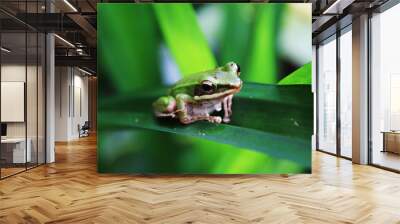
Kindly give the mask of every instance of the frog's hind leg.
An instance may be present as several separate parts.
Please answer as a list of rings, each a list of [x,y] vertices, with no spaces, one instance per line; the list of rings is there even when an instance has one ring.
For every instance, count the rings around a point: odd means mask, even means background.
[[[171,96],[165,96],[158,98],[153,104],[154,112],[157,117],[175,117],[176,105],[176,100]]]

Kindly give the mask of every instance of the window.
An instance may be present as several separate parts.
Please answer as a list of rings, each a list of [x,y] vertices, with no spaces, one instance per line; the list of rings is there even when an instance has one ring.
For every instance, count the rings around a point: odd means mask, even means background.
[[[318,100],[318,150],[326,151],[332,153],[336,153],[336,74],[336,39],[332,38],[334,39],[324,44],[319,46],[318,51],[318,84],[317,88]]]
[[[345,157],[352,158],[352,37],[351,26],[349,30],[340,36],[340,154]]]
[[[11,28],[4,23],[0,25],[0,45],[1,49],[0,66],[0,83],[1,101],[0,108],[1,114],[0,118],[1,128],[0,163],[0,178],[4,178],[11,175],[18,173],[45,163],[45,70],[44,68],[46,55],[45,52],[45,35],[10,16],[0,12],[0,17],[15,22]],[[18,5],[23,12],[34,13],[39,12],[41,6],[45,2],[36,1],[34,2],[19,2]]]
[[[379,14],[375,14],[371,20],[372,37],[371,56],[372,63],[371,82],[371,130],[372,147],[370,156],[373,164],[397,170],[400,170],[400,100],[400,65],[398,57],[400,50],[400,34],[398,31],[398,23],[400,20],[400,5],[397,5]]]

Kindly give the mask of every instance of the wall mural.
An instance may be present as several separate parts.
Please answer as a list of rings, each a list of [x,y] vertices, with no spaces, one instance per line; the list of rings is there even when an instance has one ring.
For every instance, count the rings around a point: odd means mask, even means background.
[[[168,4],[119,4],[103,3],[98,5],[98,73],[99,78],[98,133],[98,169],[100,173],[176,174],[254,174],[277,173],[311,173],[311,138],[313,126],[313,99],[311,89],[311,4],[282,3],[278,4],[251,3],[201,4],[180,3]]]

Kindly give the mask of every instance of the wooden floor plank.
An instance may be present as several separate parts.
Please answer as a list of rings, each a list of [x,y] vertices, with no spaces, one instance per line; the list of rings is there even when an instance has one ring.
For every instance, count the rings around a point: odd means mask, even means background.
[[[182,177],[166,176],[138,176],[130,175],[98,174],[96,170],[96,138],[94,136],[76,141],[56,145],[56,163],[42,166],[0,181],[0,223],[400,223],[400,175],[369,166],[354,165],[350,161],[341,159],[319,152],[313,152],[313,173],[309,175],[292,175],[288,176],[268,175],[204,176],[186,176]]]

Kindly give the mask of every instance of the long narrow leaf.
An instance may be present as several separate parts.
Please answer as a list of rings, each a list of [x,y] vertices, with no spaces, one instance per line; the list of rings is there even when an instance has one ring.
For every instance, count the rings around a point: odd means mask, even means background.
[[[222,5],[224,16],[222,30],[220,40],[220,64],[226,63],[230,61],[234,61],[239,64],[242,68],[246,68],[248,66],[246,65],[249,51],[250,40],[252,23],[254,16],[254,5],[250,4],[243,4],[239,3],[235,4],[226,4]]]
[[[158,62],[157,59],[158,55],[157,50],[159,40],[157,30],[157,23],[150,5],[142,4],[135,5],[129,4],[111,4],[103,3],[98,5],[98,37],[98,50],[98,68],[100,72],[99,78],[100,88],[100,94],[104,94],[103,85],[108,85],[107,81],[111,81],[114,89],[121,93],[128,93],[141,88],[148,87],[160,82]]]
[[[277,62],[277,35],[281,15],[282,5],[278,4],[263,4],[257,7],[256,20],[254,26],[252,43],[248,59],[247,68],[244,69],[244,75],[245,80],[255,82],[272,84],[277,82],[277,75],[278,71]]]
[[[200,28],[200,27],[197,21],[196,14],[191,4],[153,4],[154,9],[158,19],[159,24],[168,47],[178,66],[182,75],[187,75],[195,72],[207,70],[216,67],[216,61],[209,47],[206,39]]]
[[[311,84],[311,63],[312,62],[308,63],[303,66],[295,71],[284,78],[278,83],[281,85],[285,85],[304,84]]]
[[[158,96],[133,97],[125,99],[121,99],[110,104],[101,106],[101,122],[104,127],[113,128],[142,128],[206,139],[222,143],[233,145],[237,147],[252,149],[277,158],[287,159],[300,164],[307,170],[310,168],[311,150],[310,139],[312,131],[312,99],[309,85],[301,86],[280,86],[253,84],[246,83],[242,93],[235,98],[234,102],[232,122],[228,124],[211,124],[207,122],[199,122],[189,125],[182,125],[178,121],[169,119],[155,119],[151,109],[151,102]],[[262,99],[253,99],[251,95],[246,93],[253,89],[262,89],[263,92],[275,92],[274,100]],[[299,96],[296,102],[289,103],[285,102],[285,98],[291,98],[284,95],[290,95]]]

